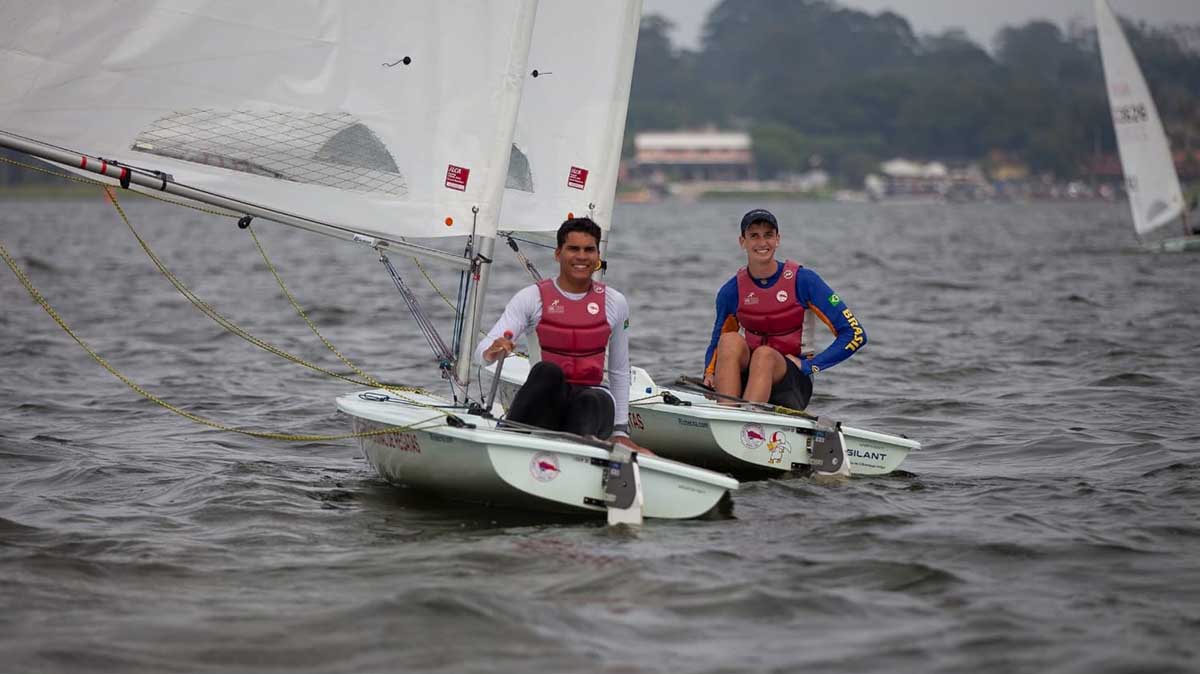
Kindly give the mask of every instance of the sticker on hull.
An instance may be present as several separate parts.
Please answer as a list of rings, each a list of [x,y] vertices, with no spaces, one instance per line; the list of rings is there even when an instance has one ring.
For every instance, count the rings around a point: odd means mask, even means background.
[[[550,452],[536,452],[530,460],[530,472],[533,478],[540,482],[549,482],[555,479],[561,472],[558,455]]]
[[[783,457],[785,452],[790,453],[792,450],[787,441],[787,438],[782,431],[775,431],[771,436],[767,443],[768,454],[768,464],[779,464],[783,462]]]
[[[749,449],[755,449],[762,445],[766,438],[763,428],[760,424],[752,423],[743,424],[740,435],[742,444]]]

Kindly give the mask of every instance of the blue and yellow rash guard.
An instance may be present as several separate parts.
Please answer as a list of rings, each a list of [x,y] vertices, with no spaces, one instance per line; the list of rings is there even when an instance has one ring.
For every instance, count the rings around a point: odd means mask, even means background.
[[[794,296],[797,302],[816,315],[836,336],[835,340],[825,349],[810,360],[802,359],[801,373],[810,375],[833,366],[851,356],[867,343],[867,335],[856,317],[841,299],[816,272],[801,266],[796,276]],[[740,330],[740,326],[736,316],[740,300],[736,275],[724,284],[717,293],[716,304],[716,317],[709,346],[706,352],[706,374],[713,373],[715,365],[715,349],[722,333]],[[776,283],[784,268],[784,263],[777,260],[777,269],[769,279],[752,279],[759,286],[765,288]]]

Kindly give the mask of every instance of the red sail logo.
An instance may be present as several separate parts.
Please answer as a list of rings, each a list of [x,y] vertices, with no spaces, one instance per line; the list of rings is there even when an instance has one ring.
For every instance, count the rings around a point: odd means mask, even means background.
[[[588,177],[589,171],[580,167],[572,166],[569,173],[568,182],[569,187],[581,190],[585,189],[586,182]]]
[[[453,165],[449,165],[447,171],[445,183],[445,187],[458,191],[465,191],[469,179],[470,169]]]

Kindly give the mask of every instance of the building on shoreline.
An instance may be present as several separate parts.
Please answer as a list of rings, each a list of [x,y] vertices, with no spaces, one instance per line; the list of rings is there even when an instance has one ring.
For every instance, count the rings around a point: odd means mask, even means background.
[[[679,182],[732,182],[750,180],[755,177],[751,138],[749,133],[710,131],[695,131],[644,132],[636,134],[634,141],[635,155],[625,168],[629,179],[650,184],[661,184]]]

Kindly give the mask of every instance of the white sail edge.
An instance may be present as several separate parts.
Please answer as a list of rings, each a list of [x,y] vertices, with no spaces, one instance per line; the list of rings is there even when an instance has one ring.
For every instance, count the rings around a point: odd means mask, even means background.
[[[1184,213],[1185,207],[1181,189],[1166,135],[1157,109],[1135,56],[1121,27],[1107,0],[1094,0],[1094,9],[1107,93],[1132,216],[1137,234],[1143,236],[1172,223]]]
[[[611,222],[642,7],[641,0],[596,3],[586,0],[557,0],[539,6],[529,58],[529,68],[513,141],[512,156],[499,226],[506,231],[553,232],[568,215],[592,217],[607,235]],[[605,45],[600,49],[591,49],[579,43],[580,27],[586,27],[589,43]]]

